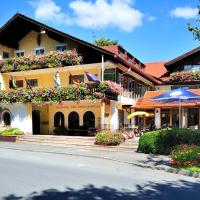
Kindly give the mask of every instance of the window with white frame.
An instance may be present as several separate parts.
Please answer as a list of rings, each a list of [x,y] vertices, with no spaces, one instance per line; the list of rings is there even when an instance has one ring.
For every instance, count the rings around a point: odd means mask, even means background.
[[[56,45],[56,51],[60,51],[61,52],[67,50],[67,45],[65,44],[58,44],[60,45]]]
[[[35,55],[41,55],[45,54],[45,48],[41,47],[42,48],[36,48],[34,49]]]
[[[17,50],[19,51],[15,51],[15,56],[17,57],[21,57],[25,55],[25,51],[23,50]]]

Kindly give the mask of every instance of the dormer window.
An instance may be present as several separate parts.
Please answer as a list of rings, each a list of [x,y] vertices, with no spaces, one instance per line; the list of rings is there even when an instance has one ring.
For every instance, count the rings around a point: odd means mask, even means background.
[[[56,46],[56,51],[58,51],[62,52],[66,50],[67,50],[67,45],[65,44],[61,44]]]
[[[44,55],[45,53],[45,48],[35,48],[34,51],[35,51],[35,55]]]
[[[119,58],[120,56],[123,60],[125,56],[125,54],[121,52],[119,52],[119,53]]]
[[[15,56],[17,57],[21,57],[25,55],[25,51],[23,50],[18,50],[20,51],[15,51]]]
[[[131,58],[128,58],[128,63],[132,64],[133,62]]]

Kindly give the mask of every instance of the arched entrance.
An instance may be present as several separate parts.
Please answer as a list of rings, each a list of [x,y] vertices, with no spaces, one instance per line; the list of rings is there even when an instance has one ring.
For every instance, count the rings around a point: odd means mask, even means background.
[[[76,112],[74,111],[70,113],[68,117],[68,126],[70,129],[74,129],[77,128],[75,129],[79,128],[79,114]]]
[[[2,114],[2,118],[4,125],[9,126],[11,125],[11,114],[7,111],[6,111]]]
[[[64,127],[64,114],[61,112],[57,112],[54,116],[54,127]]]
[[[32,120],[33,134],[40,134],[40,111],[38,110],[33,110],[32,113]]]
[[[95,128],[95,116],[93,112],[89,111],[85,112],[85,113],[83,117],[83,123],[84,127],[93,128]]]

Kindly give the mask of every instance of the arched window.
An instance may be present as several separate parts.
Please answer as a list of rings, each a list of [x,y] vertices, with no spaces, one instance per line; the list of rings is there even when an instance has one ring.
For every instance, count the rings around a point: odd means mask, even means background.
[[[9,112],[7,111],[3,113],[2,118],[2,119],[4,123],[4,125],[8,126],[11,125],[11,116]]]
[[[86,127],[91,128],[95,128],[95,116],[93,112],[89,111],[85,112],[85,113],[83,117],[83,125]]]
[[[64,127],[64,114],[61,112],[57,112],[54,116],[54,127]]]
[[[76,112],[71,112],[68,117],[68,127],[71,129],[78,128],[79,126],[79,114]]]

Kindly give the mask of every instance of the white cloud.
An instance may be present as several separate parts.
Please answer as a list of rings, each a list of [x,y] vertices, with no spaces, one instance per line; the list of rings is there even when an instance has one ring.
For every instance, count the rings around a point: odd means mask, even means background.
[[[155,21],[156,19],[156,17],[152,16],[150,16],[146,19],[151,22],[151,21]]]
[[[74,24],[86,28],[92,28],[101,29],[109,27],[114,27],[124,31],[129,32],[133,30],[137,27],[142,26],[143,13],[133,7],[133,0],[110,0],[112,1],[104,0],[95,0],[94,2],[90,1],[82,0],[74,0],[69,3],[69,13],[63,12],[60,6],[56,4],[53,0],[40,0],[36,1],[31,0],[31,4],[35,9],[35,17],[38,19],[45,20],[45,21],[49,20],[69,25],[70,24]]]
[[[60,6],[56,5],[56,3],[52,0],[40,0],[34,1],[36,0],[30,0],[29,2],[33,7],[35,10],[35,15],[36,19],[40,19],[44,21],[52,21],[58,23],[63,23],[70,24],[69,17],[63,12],[62,11]]]
[[[197,17],[198,13],[198,8],[186,7],[177,7],[177,8],[171,11],[171,16],[174,17],[182,18],[187,19],[191,19]]]

